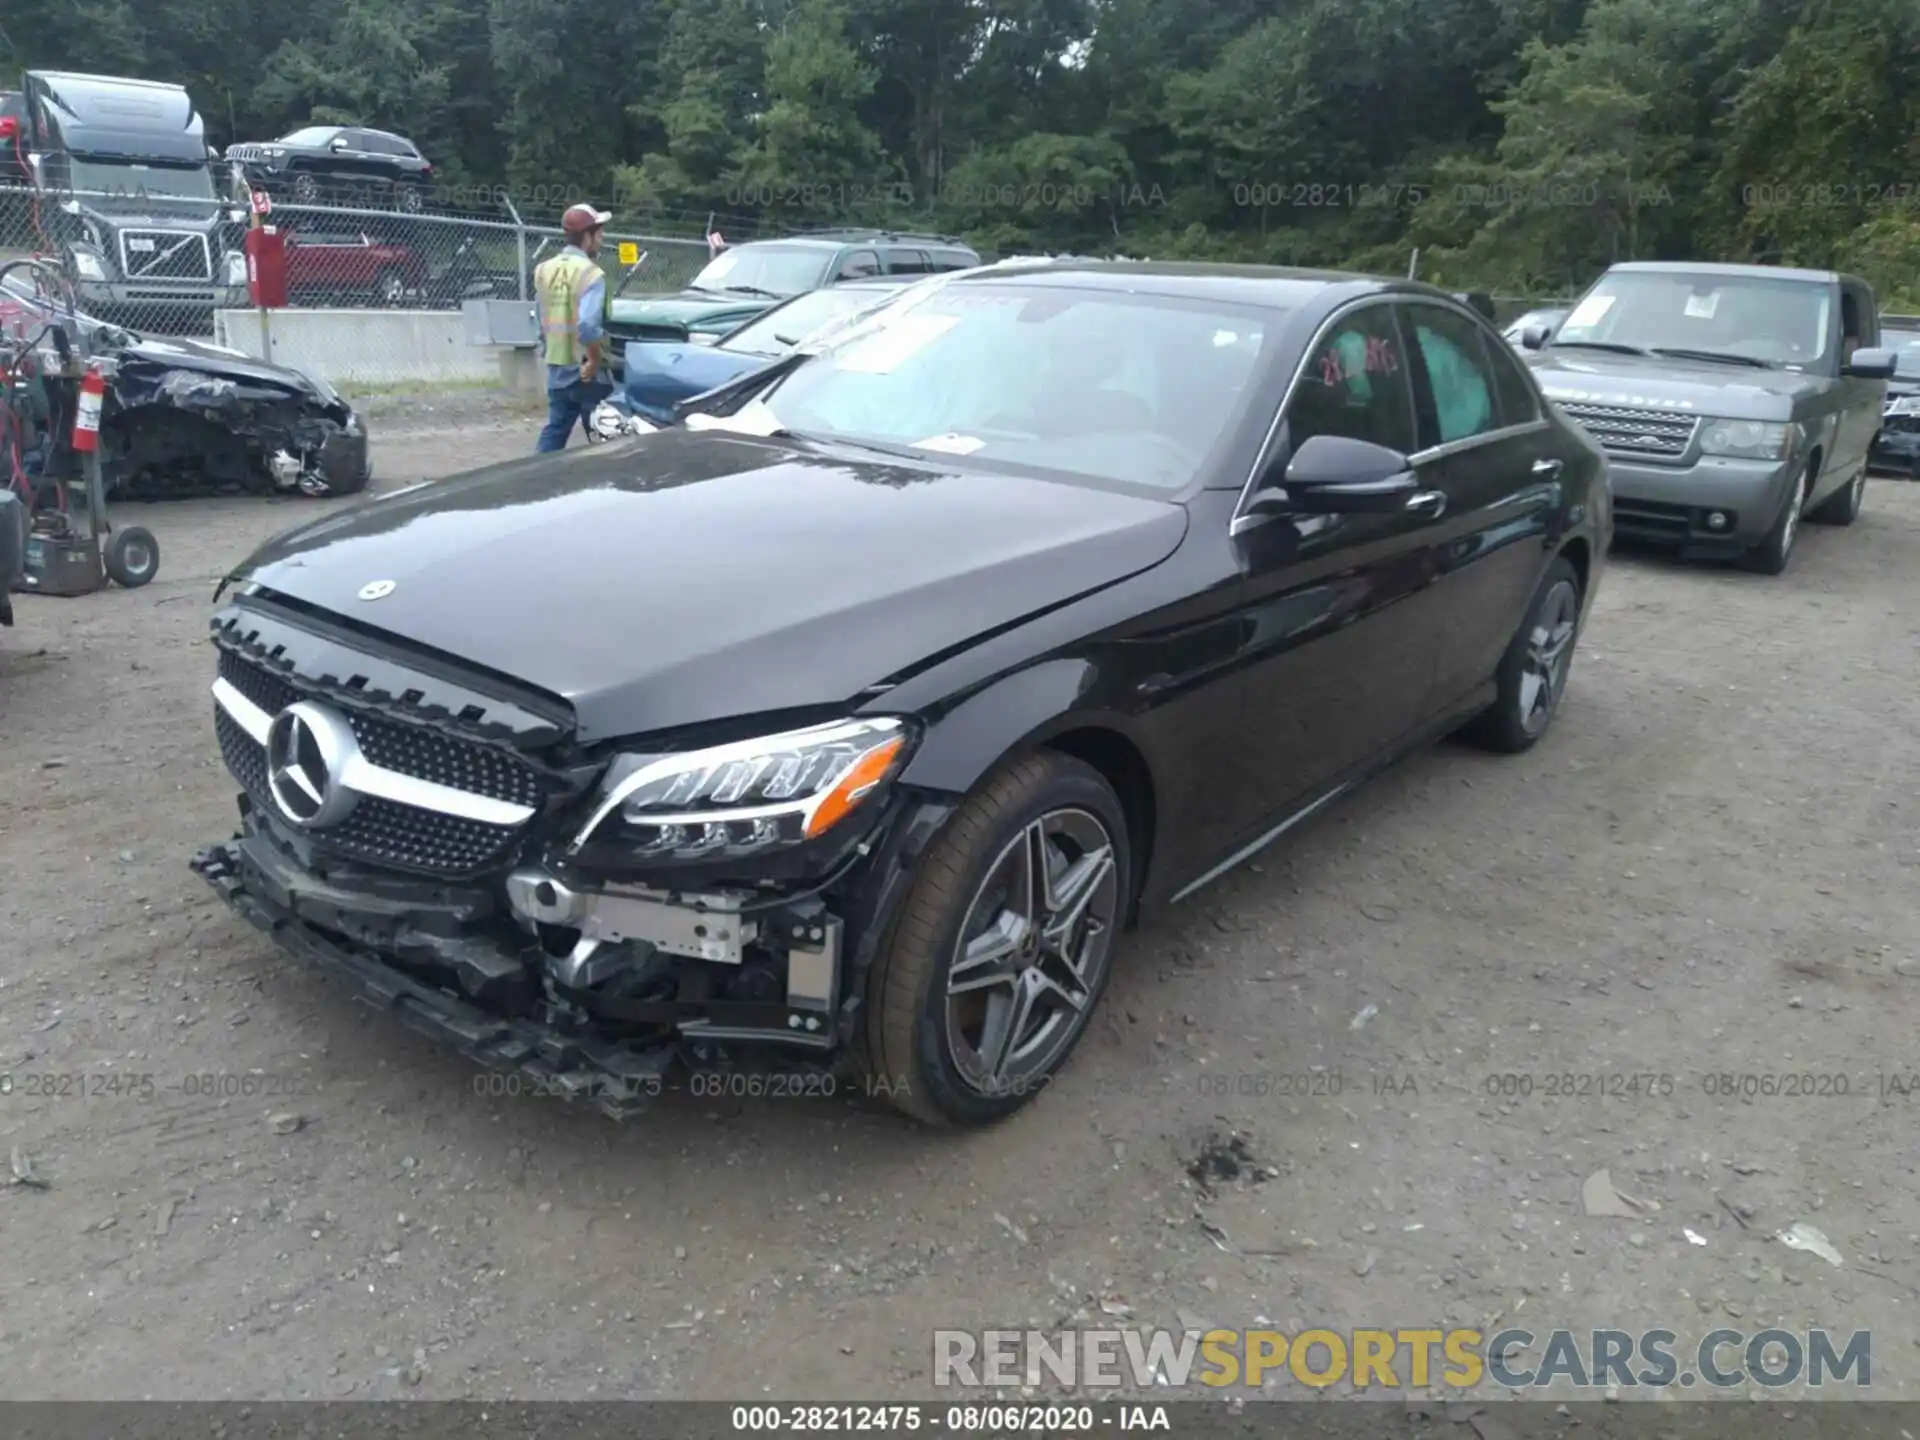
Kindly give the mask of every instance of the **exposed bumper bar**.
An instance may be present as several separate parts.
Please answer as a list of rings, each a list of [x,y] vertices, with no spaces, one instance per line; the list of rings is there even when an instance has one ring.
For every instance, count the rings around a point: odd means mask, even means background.
[[[536,1022],[493,1015],[458,997],[416,982],[397,970],[334,940],[268,894],[264,876],[250,872],[239,845],[221,844],[202,850],[190,864],[235,910],[296,957],[349,989],[353,998],[462,1053],[487,1069],[524,1076],[531,1092],[584,1101],[619,1120],[644,1110],[647,1101],[661,1094],[676,1051],[667,1040],[641,1048],[574,1039]]]

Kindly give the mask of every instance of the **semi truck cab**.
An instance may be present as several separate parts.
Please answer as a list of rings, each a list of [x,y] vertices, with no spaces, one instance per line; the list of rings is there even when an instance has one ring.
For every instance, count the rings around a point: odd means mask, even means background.
[[[74,279],[87,309],[137,329],[205,331],[214,310],[247,304],[245,259],[241,244],[243,217],[220,192],[203,122],[184,87],[141,80],[49,71],[28,71],[23,82],[25,141],[32,184],[42,198],[42,243],[59,255]]]

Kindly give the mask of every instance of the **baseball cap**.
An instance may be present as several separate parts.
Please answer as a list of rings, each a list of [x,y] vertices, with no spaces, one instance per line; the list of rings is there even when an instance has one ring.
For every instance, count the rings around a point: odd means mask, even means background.
[[[583,234],[603,225],[612,218],[611,212],[600,211],[588,204],[578,204],[569,208],[562,217],[562,230],[568,234]]]

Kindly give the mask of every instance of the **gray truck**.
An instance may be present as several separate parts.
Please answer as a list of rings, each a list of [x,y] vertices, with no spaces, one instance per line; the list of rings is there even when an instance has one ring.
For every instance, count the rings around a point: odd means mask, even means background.
[[[1610,459],[1616,538],[1672,547],[1685,557],[1734,559],[1763,574],[1778,575],[1788,567],[1801,519],[1846,526],[1856,518],[1896,356],[1880,346],[1876,297],[1864,280],[1832,272],[1749,265],[1637,262],[1612,266],[1585,294],[1555,331],[1533,327],[1520,340],[1546,395],[1597,439]]]
[[[39,248],[56,250],[74,279],[84,307],[98,316],[141,329],[203,333],[210,330],[213,310],[247,305],[245,259],[240,247],[245,214],[220,193],[202,119],[183,87],[141,80],[47,71],[28,71],[22,88],[23,144],[31,184],[41,199]]]

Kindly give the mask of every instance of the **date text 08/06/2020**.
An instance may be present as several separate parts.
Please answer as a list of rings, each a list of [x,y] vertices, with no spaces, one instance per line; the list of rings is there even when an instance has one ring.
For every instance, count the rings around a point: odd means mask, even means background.
[[[730,1413],[731,1430],[742,1433],[864,1433],[868,1434],[945,1433],[959,1436],[1020,1433],[1084,1433],[1140,1431],[1173,1432],[1167,1406],[1147,1404],[1033,1404],[997,1403],[938,1406],[881,1403],[823,1404],[734,1405]]]

